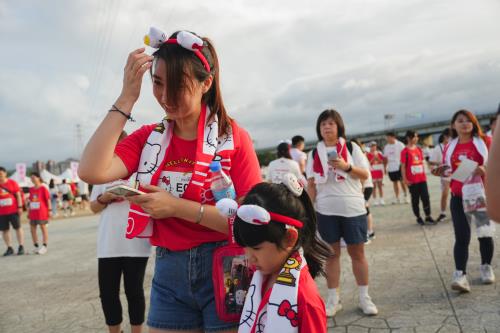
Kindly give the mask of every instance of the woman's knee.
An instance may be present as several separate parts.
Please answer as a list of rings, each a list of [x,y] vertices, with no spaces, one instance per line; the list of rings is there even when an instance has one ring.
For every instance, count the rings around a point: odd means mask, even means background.
[[[362,261],[366,260],[364,250],[364,244],[356,244],[354,245],[349,245],[347,246],[347,250],[352,261]]]

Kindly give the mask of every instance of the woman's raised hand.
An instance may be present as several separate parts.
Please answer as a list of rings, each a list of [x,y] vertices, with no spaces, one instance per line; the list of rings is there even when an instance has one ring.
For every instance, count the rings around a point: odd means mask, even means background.
[[[133,105],[139,98],[144,73],[151,68],[154,57],[144,53],[146,48],[142,47],[131,52],[128,57],[124,70],[123,86],[121,94],[119,98],[120,104],[127,104],[122,106],[126,108]]]

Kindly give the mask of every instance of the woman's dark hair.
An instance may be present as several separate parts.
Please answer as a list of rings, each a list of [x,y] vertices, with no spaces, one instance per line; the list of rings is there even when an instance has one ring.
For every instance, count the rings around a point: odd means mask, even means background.
[[[295,135],[297,136],[292,137],[292,145],[293,147],[297,146],[300,143],[305,142],[305,141],[304,137],[300,135]]]
[[[332,255],[330,247],[319,238],[316,231],[316,214],[312,203],[305,190],[300,197],[296,197],[284,184],[261,183],[254,186],[244,199],[243,204],[252,204],[260,206],[271,212],[287,216],[298,220],[303,223],[303,227],[298,229],[298,239],[293,251],[302,247],[309,267],[310,273],[313,278],[320,274],[325,276],[324,267],[325,260]],[[234,224],[234,236],[236,241],[240,246],[247,247],[254,247],[265,241],[273,243],[280,249],[286,234],[286,229],[285,224],[273,221],[266,225],[254,225],[246,222],[237,217]]]
[[[440,135],[438,139],[438,141],[440,144],[444,142],[445,137],[450,137],[451,133],[451,132],[450,128],[447,128],[443,130]]]
[[[49,182],[49,188],[55,188],[55,182],[53,178],[51,178]]]
[[[477,119],[473,113],[467,110],[463,109],[461,109],[454,114],[451,120],[451,137],[454,138],[458,137],[458,133],[457,132],[453,127],[453,123],[455,122],[459,115],[462,115],[468,118],[469,120],[473,125],[472,136],[480,137],[481,139],[485,140],[485,136],[479,123]]]
[[[412,130],[408,130],[405,135],[405,139],[406,143],[409,143],[409,140],[415,137],[417,134],[416,132]]]
[[[284,157],[285,158],[291,159],[290,150],[289,144],[285,142],[281,142],[277,147],[277,157],[280,158]]]
[[[323,137],[321,136],[320,127],[321,123],[326,120],[330,118],[336,123],[337,127],[338,138],[339,137],[343,137],[345,140],[345,128],[343,120],[341,116],[336,110],[332,109],[327,109],[320,114],[317,120],[316,126],[316,130],[317,136],[319,141],[323,140]]]
[[[176,106],[184,89],[191,89],[192,82],[188,79],[193,78],[200,82],[204,82],[211,74],[213,78],[211,87],[202,97],[202,102],[206,104],[210,109],[210,117],[217,115],[218,119],[218,129],[219,135],[225,134],[229,131],[231,120],[226,111],[223,101],[220,87],[219,64],[217,54],[212,42],[208,38],[200,37],[204,41],[204,46],[201,51],[210,66],[210,72],[207,71],[200,60],[193,51],[188,50],[179,45],[163,43],[157,51],[153,53],[155,60],[162,59],[165,61],[166,73],[167,105]],[[170,35],[169,39],[177,38],[178,31]],[[150,70],[151,77],[153,75],[152,68]]]
[[[30,176],[34,176],[40,179],[41,179],[41,177],[39,173],[37,172],[31,172]]]

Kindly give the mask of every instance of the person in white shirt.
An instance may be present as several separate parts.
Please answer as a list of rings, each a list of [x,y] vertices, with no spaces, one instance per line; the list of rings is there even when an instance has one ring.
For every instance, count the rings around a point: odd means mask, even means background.
[[[81,180],[78,183],[78,194],[81,199],[80,205],[80,209],[87,209],[87,207],[89,203],[89,187],[87,183]]]
[[[406,185],[402,181],[402,177],[400,167],[401,152],[405,147],[405,145],[397,139],[394,132],[387,132],[386,137],[387,143],[384,148],[383,155],[385,159],[385,173],[387,173],[393,185],[395,195],[395,199],[392,203],[410,203],[407,195],[407,189]],[[404,200],[403,202],[399,196],[400,192],[399,188],[400,186],[404,194]]]
[[[268,167],[266,180],[272,183],[282,183],[282,178],[284,174],[290,173],[294,174],[299,180],[304,178],[300,170],[297,162],[291,159],[289,145],[285,142],[278,144],[277,151],[277,155],[278,159],[271,161]]]
[[[326,305],[326,316],[333,316],[342,309],[339,296],[340,273],[341,237],[347,245],[347,251],[351,259],[352,267],[359,289],[359,306],[366,315],[375,315],[379,311],[368,294],[368,264],[364,252],[364,246],[367,239],[367,212],[362,191],[362,182],[369,177],[369,164],[364,154],[356,143],[347,142],[345,138],[345,127],[341,116],[337,111],[330,109],[322,112],[317,119],[316,130],[319,141],[315,149],[310,152],[306,169],[308,180],[307,190],[316,207],[318,230],[323,240],[331,245],[334,255],[327,260],[326,267],[328,294]]]
[[[443,154],[448,144],[451,133],[450,129],[446,127],[439,136],[438,143],[431,152],[429,160],[429,164],[431,167],[431,173],[434,174],[434,170],[438,170],[437,168],[443,165]],[[450,177],[446,176],[440,175],[441,181],[441,212],[436,221],[436,222],[440,222],[446,219],[446,209],[448,201],[449,190],[450,182]]]
[[[125,237],[127,230],[127,222],[130,205],[128,201],[106,191],[110,187],[121,184],[128,185],[127,181],[119,180],[107,184],[97,185],[92,188],[90,207],[94,213],[101,213],[99,225],[97,242],[98,276],[101,303],[107,325],[110,333],[121,332],[122,310],[120,299],[120,281],[123,274],[125,293],[128,303],[129,316],[132,333],[141,333],[145,315],[145,301],[143,283],[148,259],[151,253],[151,246],[148,238],[139,238],[129,239]],[[127,133],[123,132],[119,139],[125,138]]]
[[[292,147],[290,151],[291,158],[299,164],[300,172],[305,175],[306,162],[307,158],[307,154],[303,152],[305,145],[305,138],[299,135],[297,135],[292,138]]]

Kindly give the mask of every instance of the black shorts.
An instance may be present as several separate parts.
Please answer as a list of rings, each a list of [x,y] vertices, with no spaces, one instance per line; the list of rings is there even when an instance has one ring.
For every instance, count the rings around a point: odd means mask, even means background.
[[[62,201],[70,201],[70,197],[69,194],[63,194],[62,197]]]
[[[13,228],[17,230],[18,229],[20,228],[20,219],[18,213],[14,213],[12,214],[4,215],[0,215],[0,231],[6,231],[10,229],[10,227],[9,223],[11,224]]]
[[[89,201],[88,196],[87,194],[82,194],[81,197],[82,201]]]
[[[373,191],[373,187],[367,187],[366,189],[365,187],[363,192],[365,201],[369,201],[370,197],[371,198]]]
[[[402,177],[401,172],[399,169],[398,171],[388,172],[389,177],[392,182],[401,181],[402,181]]]

